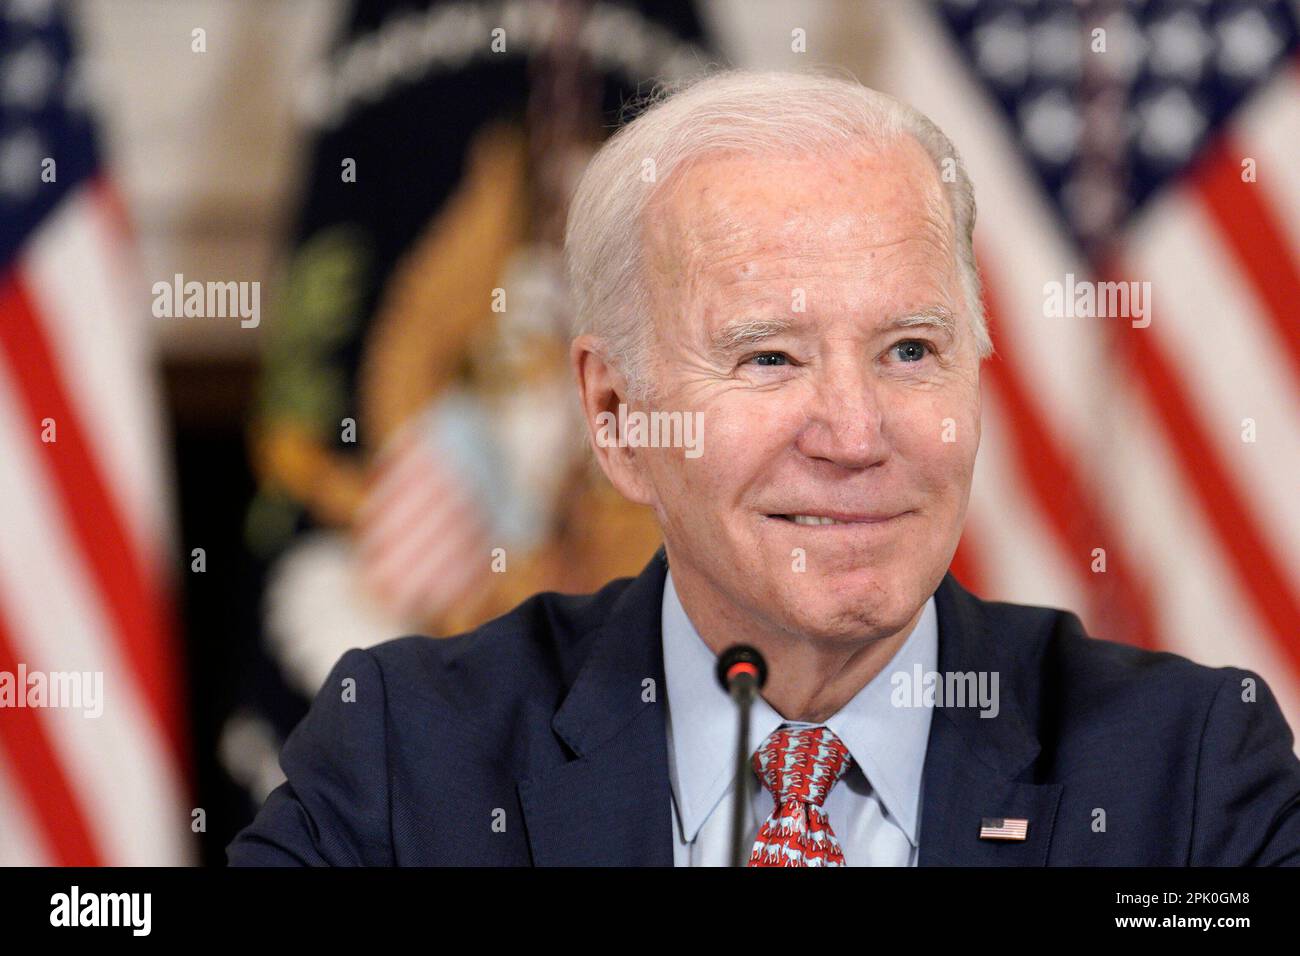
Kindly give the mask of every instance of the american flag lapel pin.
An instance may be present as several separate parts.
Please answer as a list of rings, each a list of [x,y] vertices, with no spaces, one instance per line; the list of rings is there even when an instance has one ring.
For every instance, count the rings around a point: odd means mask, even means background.
[[[1018,841],[1025,841],[1027,837],[1028,820],[1015,818],[982,818],[979,834],[979,838],[983,840]]]

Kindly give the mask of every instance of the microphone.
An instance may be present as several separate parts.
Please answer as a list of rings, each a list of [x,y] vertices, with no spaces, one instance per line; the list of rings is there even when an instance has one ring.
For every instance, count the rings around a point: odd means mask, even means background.
[[[749,645],[737,644],[728,648],[719,656],[716,671],[719,682],[737,706],[738,724],[731,844],[733,866],[742,867],[747,863],[748,855],[745,845],[745,821],[748,817],[750,765],[748,750],[750,709],[754,699],[766,682],[767,668],[761,653]]]

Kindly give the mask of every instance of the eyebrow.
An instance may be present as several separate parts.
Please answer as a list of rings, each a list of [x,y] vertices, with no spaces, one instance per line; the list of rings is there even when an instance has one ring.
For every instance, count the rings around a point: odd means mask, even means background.
[[[941,306],[936,306],[905,315],[891,321],[882,327],[881,331],[888,331],[896,329],[929,327],[938,329],[949,337],[955,337],[957,329],[955,315],[948,309]]]
[[[715,355],[726,356],[747,346],[754,345],[770,338],[793,331],[804,324],[791,318],[769,317],[731,322],[710,334],[710,349]],[[901,329],[920,328],[934,328],[950,337],[956,337],[956,318],[950,310],[940,305],[904,315],[890,321],[877,330],[877,334]]]
[[[722,356],[728,355],[746,346],[755,344],[772,337],[792,331],[798,324],[795,320],[784,318],[761,318],[730,323],[713,332],[710,337],[710,348],[713,353]]]

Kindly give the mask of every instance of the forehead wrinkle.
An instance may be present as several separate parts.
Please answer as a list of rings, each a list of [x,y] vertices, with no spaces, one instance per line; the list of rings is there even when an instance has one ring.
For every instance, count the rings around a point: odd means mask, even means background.
[[[710,355],[724,358],[741,345],[779,334],[796,333],[816,323],[787,316],[790,306],[790,289],[802,282],[814,280],[824,275],[834,278],[844,274],[833,269],[819,268],[792,276],[781,270],[779,274],[742,275],[736,264],[753,261],[750,255],[734,255],[717,262],[702,262],[697,254],[690,268],[683,270],[685,280],[674,284],[688,297],[680,302],[682,314],[698,315],[701,321],[683,330],[692,338],[700,334]],[[947,300],[948,258],[944,254],[937,259],[931,256],[911,258],[917,274],[916,291],[926,297],[936,294]],[[910,311],[895,311],[906,319],[930,317],[923,321],[882,320],[877,329],[931,323],[952,335],[956,332],[955,322],[943,318],[951,313],[946,306],[929,306]],[[825,256],[792,253],[763,259],[765,266],[799,260],[823,267],[839,261],[851,266],[858,256],[854,253]],[[912,236],[895,239],[879,248],[899,249],[918,242],[946,253],[934,235]],[[721,314],[725,322],[716,322]]]
[[[725,191],[709,180],[679,179],[652,201],[642,225],[646,270],[657,274],[652,295],[677,297],[669,308],[698,315],[723,293],[753,289],[753,295],[737,296],[745,305],[780,297],[771,286],[832,275],[837,261],[849,264],[869,251],[899,258],[914,241],[941,253],[939,259],[926,255],[906,257],[909,265],[925,273],[943,272],[930,277],[947,292],[950,264],[958,263],[948,198],[937,182],[937,172],[928,162],[923,169],[909,170],[905,180],[912,201],[845,210],[835,217],[838,231],[858,234],[849,251],[826,250],[827,233],[818,216],[788,205],[783,214],[769,215],[770,207],[758,206],[758,216],[741,216],[748,194]],[[829,181],[837,184],[846,181],[850,171],[831,167]],[[812,269],[792,275],[780,266],[793,263]],[[762,266],[758,274],[745,275],[744,267],[752,262]],[[883,232],[894,236],[867,238],[863,233]],[[907,227],[907,233],[898,236],[899,227]],[[834,208],[820,203],[818,209]]]
[[[890,236],[846,236],[847,243],[828,248],[825,228],[795,236],[763,234],[751,226],[701,235],[705,230],[683,230],[678,234],[682,248],[678,257],[683,272],[721,288],[765,281],[802,280],[836,275],[835,265],[851,266],[864,256],[877,252],[900,252],[916,242],[935,249],[944,265],[955,260],[951,232],[942,214],[931,207],[919,220],[921,228]],[[876,216],[854,216],[857,225],[868,225]],[[780,267],[793,264],[799,267],[797,274],[791,275]],[[757,274],[746,274],[745,266],[758,266]],[[808,220],[817,229],[816,219]],[[925,265],[921,257],[917,257],[918,264]]]

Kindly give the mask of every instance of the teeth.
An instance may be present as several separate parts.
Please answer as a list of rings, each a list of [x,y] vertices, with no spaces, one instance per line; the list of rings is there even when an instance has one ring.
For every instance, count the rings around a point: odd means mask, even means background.
[[[828,517],[804,515],[789,515],[788,518],[797,524],[804,525],[828,525],[852,523],[850,522],[842,522]]]

